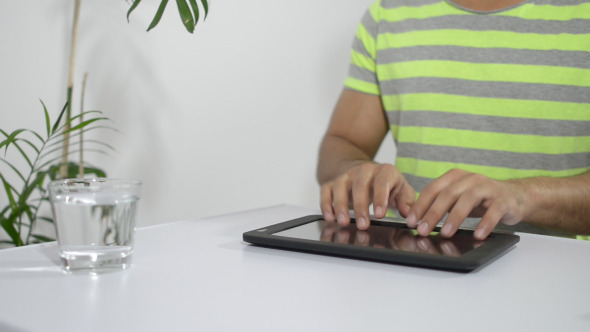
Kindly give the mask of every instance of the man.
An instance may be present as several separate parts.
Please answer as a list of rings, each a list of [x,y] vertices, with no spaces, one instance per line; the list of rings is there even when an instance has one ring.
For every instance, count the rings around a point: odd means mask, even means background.
[[[590,2],[583,0],[453,0],[382,0],[374,3],[363,17],[353,44],[350,72],[321,145],[317,174],[321,187],[321,210],[327,221],[345,225],[349,223],[349,207],[353,207],[358,229],[369,228],[369,207],[372,203],[376,218],[385,218],[388,208],[396,209],[424,237],[446,216],[441,235],[450,238],[468,217],[476,217],[474,237],[484,240],[496,226],[520,231],[572,235],[590,235]],[[373,159],[383,139],[391,129],[397,148],[396,165],[375,163]]]

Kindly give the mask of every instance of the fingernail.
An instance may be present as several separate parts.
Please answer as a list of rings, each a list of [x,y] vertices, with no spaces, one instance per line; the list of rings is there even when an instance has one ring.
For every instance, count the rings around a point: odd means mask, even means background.
[[[357,220],[357,227],[361,229],[366,229],[368,226],[367,220],[363,217],[359,217]]]
[[[325,220],[330,222],[334,220],[334,217],[332,213],[326,212],[324,214],[324,218]]]
[[[375,209],[375,214],[379,217],[383,216],[383,208],[381,206],[377,206]]]
[[[407,226],[411,228],[415,228],[416,226],[416,216],[412,213],[406,218]]]
[[[428,235],[429,231],[428,226],[427,224],[423,222],[418,227],[418,232],[423,236],[424,236]]]
[[[448,237],[452,236],[453,230],[453,226],[450,224],[446,224],[442,227],[441,232],[441,234],[444,236]]]
[[[347,219],[345,215],[343,214],[339,214],[337,218],[337,220],[338,224],[342,226],[346,224]]]
[[[474,235],[477,239],[481,239],[485,238],[485,237],[487,233],[487,229],[484,227],[483,227],[475,230]]]

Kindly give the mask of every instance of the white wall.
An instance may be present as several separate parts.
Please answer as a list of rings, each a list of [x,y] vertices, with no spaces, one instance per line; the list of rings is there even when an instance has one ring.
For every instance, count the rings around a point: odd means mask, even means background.
[[[144,182],[144,195],[141,203],[140,226],[226,213],[284,203],[316,207],[319,199],[315,175],[317,149],[347,71],[350,44],[357,24],[365,9],[374,0],[211,0],[210,16],[199,24],[194,35],[187,33],[180,23],[175,3],[171,1],[160,26],[150,32],[144,32],[156,10],[156,2],[144,0],[127,24],[125,15],[129,5],[123,0],[83,0],[76,70],[77,91],[74,106],[78,109],[83,72],[89,72],[85,109],[99,109],[112,119],[120,134],[102,132],[97,138],[107,141],[118,150],[109,156],[93,155],[88,159],[105,169],[110,177],[137,178]],[[65,101],[69,38],[73,7],[73,0],[30,0],[26,1],[3,1],[0,5],[0,128],[9,131],[22,127],[42,130],[44,122],[39,98],[43,99],[55,117]],[[392,160],[393,143],[388,138],[385,150],[379,153]]]

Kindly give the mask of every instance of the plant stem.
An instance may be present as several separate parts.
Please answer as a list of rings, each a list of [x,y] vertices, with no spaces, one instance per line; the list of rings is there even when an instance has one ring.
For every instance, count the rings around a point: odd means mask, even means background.
[[[80,130],[79,158],[79,170],[78,175],[80,178],[84,178],[84,130]],[[88,74],[89,73],[85,73],[84,75],[82,89],[81,97],[80,114],[80,123],[84,123],[84,99]]]
[[[69,74],[68,79],[67,101],[66,122],[66,126],[65,131],[67,131],[71,128],[69,121],[71,118],[71,106],[74,75],[75,56],[76,54],[77,36],[81,3],[81,0],[75,0],[74,13],[74,20],[72,30],[72,40],[70,52]],[[68,160],[70,137],[69,133],[65,133],[62,150],[62,155],[60,171],[60,178],[68,178]]]

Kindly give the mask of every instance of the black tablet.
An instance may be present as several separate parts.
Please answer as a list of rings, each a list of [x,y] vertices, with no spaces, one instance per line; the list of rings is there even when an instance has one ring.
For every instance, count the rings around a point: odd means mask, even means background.
[[[334,223],[329,223],[320,215],[311,215],[243,233],[244,241],[257,245],[344,257],[423,267],[467,272],[475,269],[493,260],[519,241],[519,236],[507,233],[492,233],[486,240],[480,241],[473,239],[473,231],[460,229],[452,238],[444,238],[439,235],[439,227],[427,237],[419,236],[416,230],[408,228],[403,220],[371,220],[371,227],[365,231],[358,230],[353,217],[349,226],[341,227]]]

